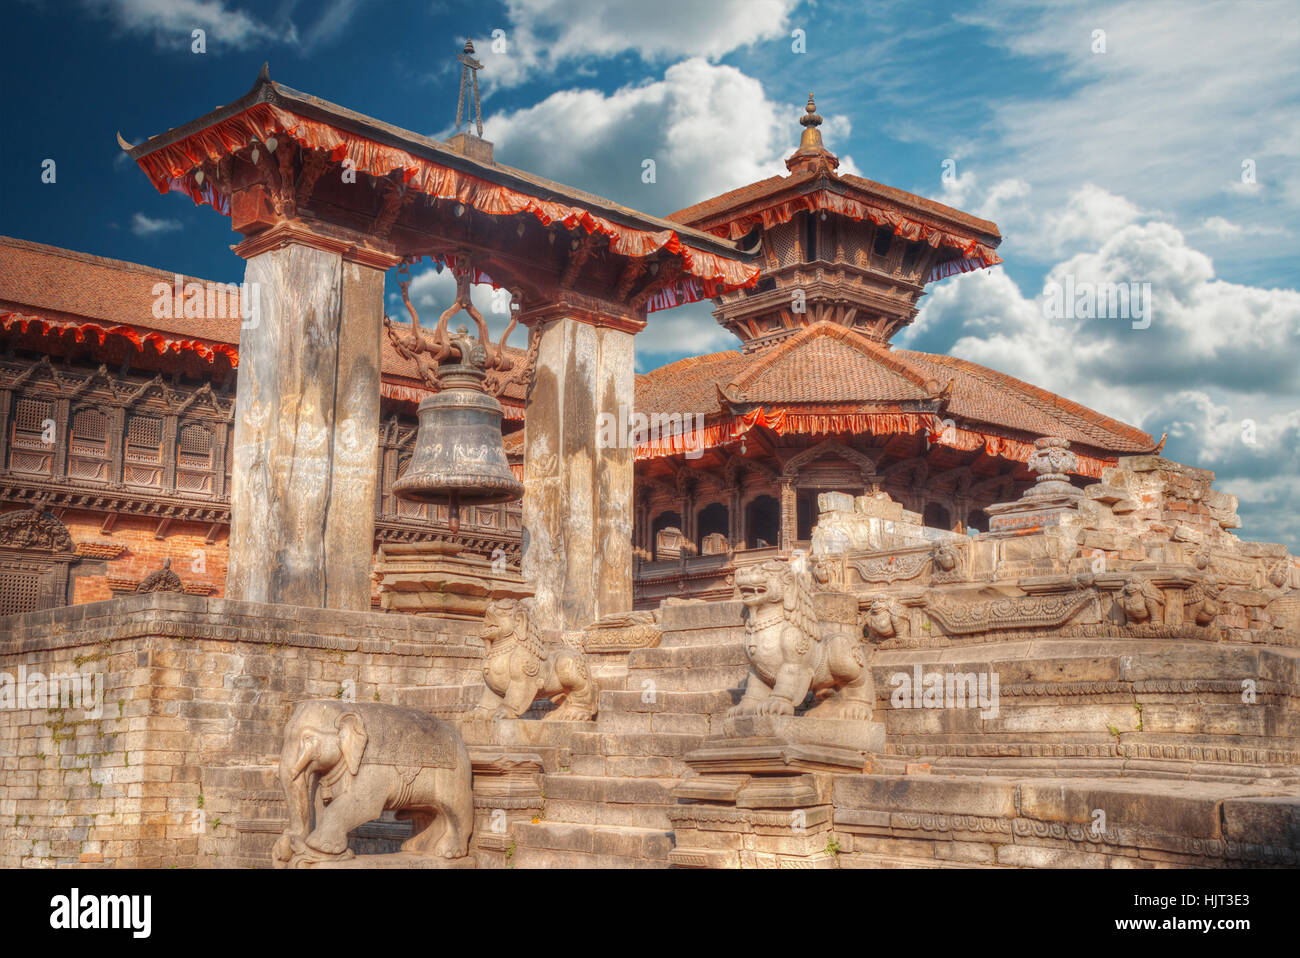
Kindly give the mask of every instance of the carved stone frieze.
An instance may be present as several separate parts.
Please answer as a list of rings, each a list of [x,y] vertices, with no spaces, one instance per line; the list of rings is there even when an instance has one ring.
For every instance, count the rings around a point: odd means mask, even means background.
[[[949,634],[962,635],[1005,629],[1049,628],[1063,625],[1095,600],[1095,593],[1089,589],[1063,593],[1001,598],[964,602],[943,596],[932,596],[925,606],[926,614],[936,622]]]

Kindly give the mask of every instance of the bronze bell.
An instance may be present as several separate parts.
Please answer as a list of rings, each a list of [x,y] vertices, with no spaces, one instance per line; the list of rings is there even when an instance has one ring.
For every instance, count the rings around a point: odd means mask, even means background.
[[[419,424],[413,456],[403,477],[395,482],[392,490],[401,499],[428,503],[448,503],[451,532],[459,530],[459,506],[502,503],[523,496],[523,484],[513,476],[506,457],[501,430],[503,414],[499,402],[484,390],[486,350],[461,327],[449,342],[460,355],[461,363],[440,366],[440,392],[423,400],[418,407]]]

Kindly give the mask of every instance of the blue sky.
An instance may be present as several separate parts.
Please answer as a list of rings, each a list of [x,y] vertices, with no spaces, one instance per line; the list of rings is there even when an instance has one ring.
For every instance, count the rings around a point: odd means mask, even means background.
[[[962,356],[1023,378],[1169,438],[1166,454],[1219,472],[1219,487],[1240,497],[1245,537],[1300,544],[1300,70],[1300,5],[1292,3],[811,3],[792,0],[674,0],[598,4],[585,0],[512,0],[508,3],[242,2],[238,0],[21,0],[6,5],[7,75],[25,79],[3,97],[9,145],[0,156],[0,233],[226,281],[243,276],[226,220],[178,195],[160,196],[117,149],[116,130],[135,143],[243,95],[266,59],[278,81],[422,133],[446,135],[454,119],[459,47],[472,35],[483,60],[484,114],[498,159],[659,215],[776,172],[797,143],[799,110],[815,90],[827,143],[848,170],[987,216],[1003,229],[1006,267],[936,282],[901,345]],[[1046,320],[1042,304],[1044,283],[1077,280],[1151,283],[1154,316],[1145,330],[1116,319]],[[733,344],[701,305],[658,314],[637,341],[640,368]],[[450,290],[447,278],[424,272],[412,284],[417,303],[432,309]],[[41,162],[56,160],[57,182],[41,184]],[[644,158],[656,159],[656,183],[640,182]],[[190,52],[194,28],[206,30],[206,53]],[[493,30],[504,31],[505,51],[491,49]]]

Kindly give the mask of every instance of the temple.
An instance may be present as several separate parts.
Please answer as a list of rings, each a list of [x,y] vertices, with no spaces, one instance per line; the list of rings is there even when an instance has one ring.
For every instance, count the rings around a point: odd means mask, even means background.
[[[1040,435],[1062,436],[1073,444],[1077,485],[1096,478],[1120,456],[1153,451],[1151,436],[1044,390],[961,359],[894,348],[890,338],[912,321],[928,282],[999,263],[997,225],[899,190],[836,171],[838,160],[823,144],[811,96],[799,147],[786,162],[791,171],[673,213],[668,220],[757,251],[758,279],[715,298],[717,321],[739,338],[739,349],[680,360],[636,377],[630,407],[646,417],[635,449],[633,535],[636,605],[648,609],[668,595],[723,596],[738,553],[807,551],[821,492],[888,496],[937,530],[988,532],[987,506],[1016,498],[1034,481],[1026,464]],[[75,533],[81,557],[55,604],[93,601],[131,590],[166,557],[176,563],[191,594],[224,594],[234,439],[234,397],[243,313],[237,288],[9,238],[0,238],[0,325],[6,337],[0,408],[9,418],[0,442],[3,501],[20,505],[44,500]],[[373,550],[387,543],[455,543],[468,551],[519,560],[522,504],[471,508],[453,535],[446,505],[406,501],[392,494],[414,451],[417,403],[435,392],[393,336],[381,343]],[[517,477],[523,477],[525,386],[514,382],[500,396],[506,449]],[[702,297],[698,279],[655,284],[661,308]],[[35,607],[30,587],[0,586],[0,608],[12,613]],[[295,190],[303,200],[314,188],[310,154]],[[564,261],[576,279],[589,258],[580,245]],[[380,232],[411,229],[404,213]],[[40,439],[46,420],[56,423],[49,444]],[[225,299],[195,303],[215,287]],[[527,217],[515,226],[520,242],[528,235]],[[369,602],[382,605],[377,584]]]
[[[498,162],[483,130],[473,44],[465,44],[455,135],[439,142],[260,77],[243,97],[124,150],[159,192],[180,194],[231,222],[245,281],[229,285],[6,237],[0,240],[0,812],[0,865],[367,867],[1295,867],[1300,796],[1300,561],[1282,545],[1239,540],[1237,503],[1207,471],[1161,457],[1163,441],[1043,389],[961,359],[896,347],[930,283],[1000,263],[997,224],[839,170],[810,94],[788,171],[659,218]],[[636,374],[634,339],[666,309],[707,300],[736,347]],[[456,290],[435,318],[410,299],[410,271],[423,261],[450,271]],[[470,294],[476,282],[508,294],[496,340]],[[395,270],[402,309],[386,309],[387,271]]]

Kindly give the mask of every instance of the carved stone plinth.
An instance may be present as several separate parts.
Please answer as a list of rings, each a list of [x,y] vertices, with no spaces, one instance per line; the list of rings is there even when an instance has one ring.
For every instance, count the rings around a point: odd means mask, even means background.
[[[474,777],[475,830],[470,852],[481,867],[508,867],[514,854],[515,840],[514,825],[532,821],[541,815],[544,805],[542,785],[543,759],[537,752],[525,752],[503,747],[480,747],[469,748]]]
[[[832,786],[838,774],[858,775],[868,768],[861,750],[826,745],[792,743],[774,735],[739,738],[714,738],[684,758],[699,776],[683,780],[672,792],[681,804],[670,810],[676,846],[669,854],[670,863],[681,867],[742,868],[766,867],[799,868],[835,867],[838,847],[832,832]],[[758,718],[737,719],[745,729],[765,730],[779,726],[786,732],[803,720]]]
[[[807,716],[788,716],[766,715],[762,716],[729,716],[723,720],[723,734],[728,738],[744,739],[753,738],[775,739],[785,743],[834,747],[859,752],[883,752],[885,744],[885,725],[880,722],[856,720],[820,719]]]
[[[1070,483],[1068,473],[1077,467],[1077,457],[1069,449],[1069,442],[1059,437],[1044,437],[1035,441],[1035,452],[1031,454],[1028,462],[1029,468],[1037,474],[1035,485],[1031,487],[1016,502],[995,504],[985,509],[990,518],[990,532],[1020,532],[1030,529],[1059,525],[1064,516],[1077,512],[1084,492]]]
[[[532,593],[518,573],[480,556],[459,553],[459,546],[446,543],[421,542],[383,544],[377,554],[375,575],[378,580],[382,606],[385,611],[443,616],[466,619],[481,618],[490,602],[502,598],[522,599]]]

